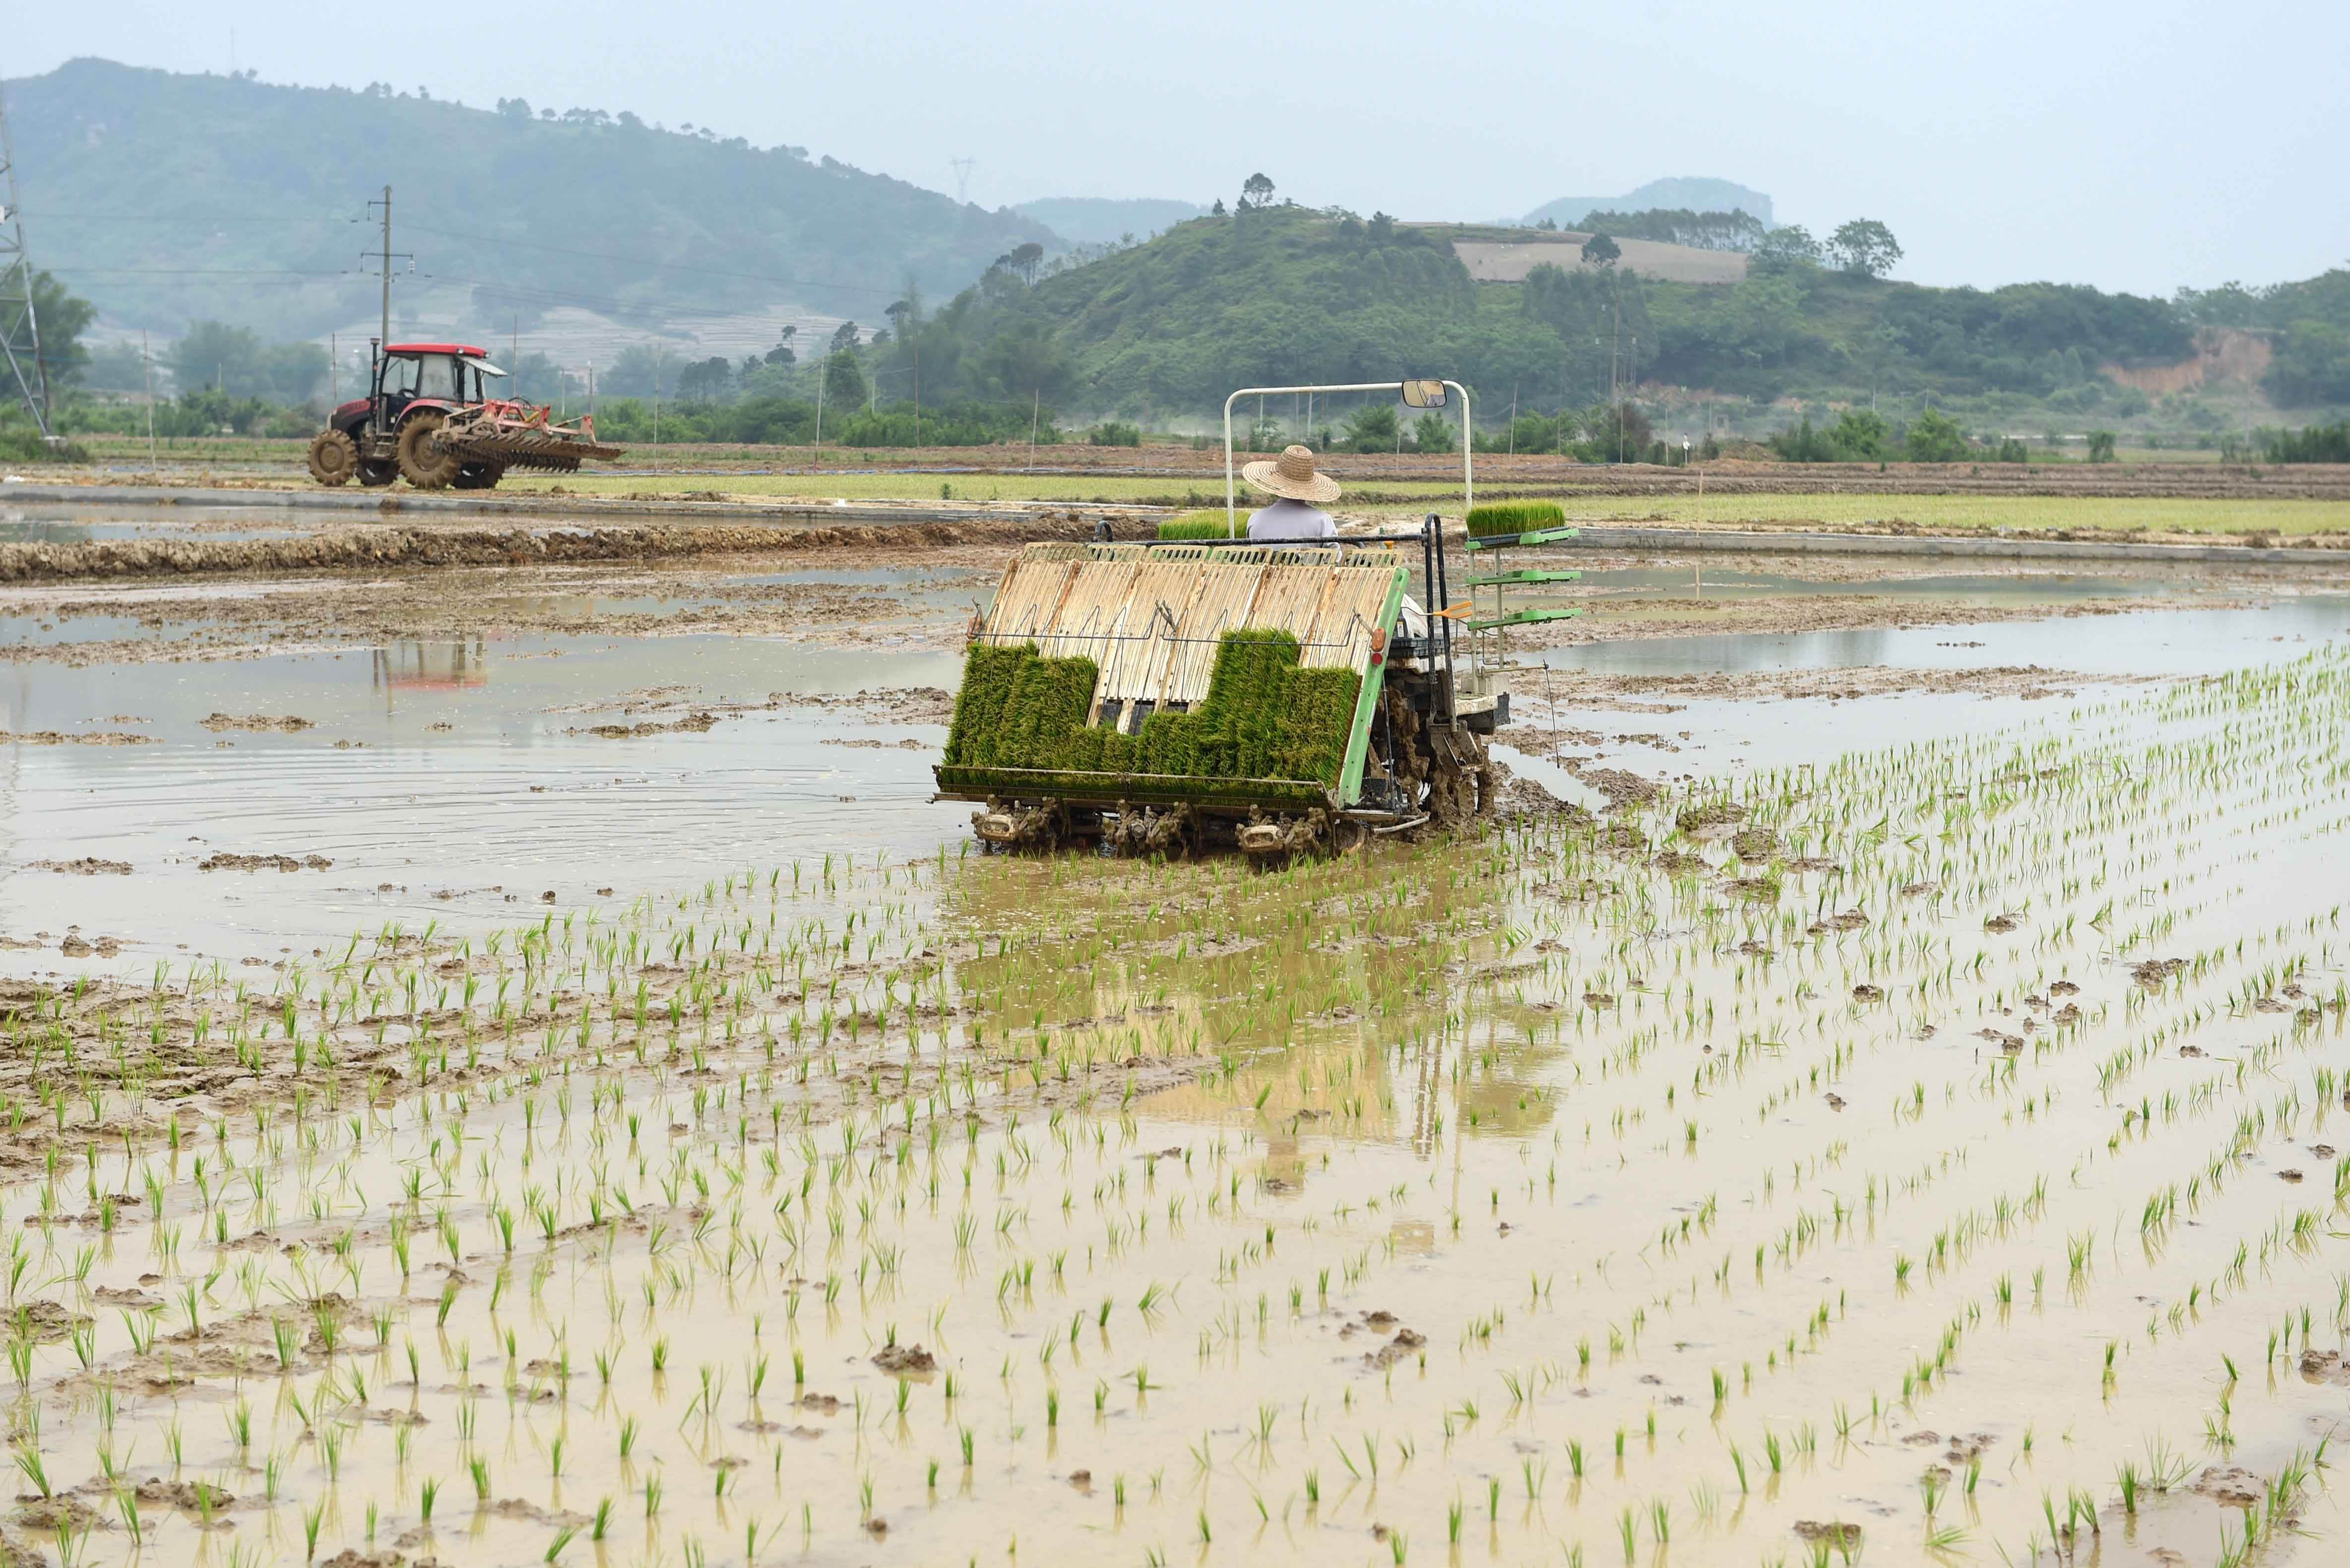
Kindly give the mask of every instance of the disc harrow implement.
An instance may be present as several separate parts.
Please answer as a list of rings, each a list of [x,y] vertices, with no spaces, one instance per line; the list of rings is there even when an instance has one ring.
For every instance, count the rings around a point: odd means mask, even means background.
[[[438,445],[470,463],[494,463],[502,467],[548,472],[576,472],[586,460],[610,462],[620,458],[624,449],[597,441],[591,415],[568,423],[554,423],[547,410],[519,403],[490,402],[452,412],[437,432]]]

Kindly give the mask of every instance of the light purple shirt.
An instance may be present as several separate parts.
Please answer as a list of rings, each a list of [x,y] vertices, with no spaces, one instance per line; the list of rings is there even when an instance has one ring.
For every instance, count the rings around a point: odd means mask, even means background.
[[[1248,539],[1274,541],[1337,537],[1337,531],[1331,515],[1303,502],[1283,497],[1251,515],[1247,534]]]

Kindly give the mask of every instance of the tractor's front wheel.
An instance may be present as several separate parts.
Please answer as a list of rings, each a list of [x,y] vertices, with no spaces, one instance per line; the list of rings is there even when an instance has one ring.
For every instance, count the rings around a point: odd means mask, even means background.
[[[359,472],[359,462],[357,444],[347,432],[332,428],[320,432],[310,444],[307,454],[307,469],[314,480],[323,485],[334,487],[345,484]]]
[[[463,465],[457,453],[442,449],[438,437],[444,420],[438,412],[428,411],[415,415],[401,427],[397,441],[397,460],[400,474],[420,490],[446,488],[458,478]]]

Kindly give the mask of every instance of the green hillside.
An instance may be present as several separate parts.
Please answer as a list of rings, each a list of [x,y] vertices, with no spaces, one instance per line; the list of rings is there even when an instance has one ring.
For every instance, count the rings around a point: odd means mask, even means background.
[[[502,322],[574,304],[646,327],[671,317],[771,309],[785,304],[875,321],[910,280],[937,295],[969,285],[993,259],[1023,243],[1054,244],[1045,226],[1009,212],[991,213],[792,147],[760,149],[706,131],[659,130],[626,112],[536,109],[513,99],[490,111],[389,90],[285,88],[245,78],[175,74],[85,58],[5,86],[33,260],[116,320],[168,333],[203,318],[256,327],[277,340],[308,336],[373,316],[377,286],[363,274],[368,199],[395,187],[395,250],[414,253],[417,277],[400,281],[394,301],[455,297],[476,320]]]
[[[920,357],[925,396],[1026,397],[1032,386],[1065,408],[1159,420],[1211,414],[1232,387],[1451,374],[1473,387],[1481,410],[1584,408],[1608,394],[1612,356],[1626,380],[1725,393],[1760,407],[1781,398],[1835,399],[1878,394],[1971,407],[1987,416],[2112,421],[2147,414],[2151,400],[2108,379],[2100,368],[2175,364],[2192,354],[2199,327],[2232,325],[2267,332],[2278,357],[2267,388],[2282,406],[2350,404],[2350,271],[2257,291],[2237,288],[2158,300],[2055,283],[1942,290],[1845,272],[1799,259],[1758,259],[1752,275],[1739,285],[1679,285],[1647,279],[1629,270],[1536,270],[1524,284],[1473,284],[1441,233],[1298,208],[1272,208],[1181,223],[1154,241],[1030,283],[1002,269],[881,353],[894,370]]]

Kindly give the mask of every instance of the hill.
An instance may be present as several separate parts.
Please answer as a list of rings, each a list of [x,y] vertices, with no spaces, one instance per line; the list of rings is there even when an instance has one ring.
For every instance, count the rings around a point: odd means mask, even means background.
[[[1079,266],[1032,275],[1003,268],[880,352],[883,385],[896,385],[919,354],[925,396],[1025,399],[1159,421],[1211,417],[1236,385],[1363,381],[1448,373],[1471,385],[1482,415],[1509,407],[1581,408],[1607,396],[1614,377],[1642,388],[1642,398],[1689,406],[1699,398],[1759,421],[1775,400],[1925,399],[1991,420],[2108,422],[2147,413],[2157,394],[2124,382],[2139,372],[2199,361],[2209,331],[2237,327],[2277,342],[2267,389],[2295,407],[2350,399],[2350,271],[2263,290],[2226,289],[2165,301],[2048,282],[1986,290],[1930,288],[1779,258],[1758,258],[1742,282],[1690,283],[1648,276],[1638,268],[1534,266],[1513,281],[1478,282],[1457,250],[1459,234],[1291,207],[1184,222],[1156,239]],[[2239,397],[2208,408],[2183,384],[2170,408],[2183,429],[2241,415]]]
[[[1073,244],[1097,245],[1117,243],[1130,235],[1146,239],[1175,223],[1205,214],[1207,209],[1200,204],[1171,199],[1046,198],[1015,204],[1011,210],[1035,221]]]
[[[1662,209],[1686,209],[1697,212],[1744,211],[1770,227],[1773,221],[1772,197],[1731,181],[1702,177],[1681,177],[1655,180],[1629,192],[1615,197],[1562,197],[1527,213],[1523,222],[1530,227],[1547,220],[1563,228],[1575,228],[1594,211],[1627,213]]]
[[[359,254],[373,239],[366,202],[389,182],[395,190],[394,250],[414,254],[415,275],[395,286],[395,320],[475,330],[575,306],[641,327],[683,317],[799,309],[877,322],[910,280],[935,295],[961,288],[1015,245],[1055,242],[1045,226],[1011,212],[992,213],[793,147],[757,148],[706,130],[665,130],[625,111],[536,109],[515,99],[490,111],[390,90],[284,88],[243,76],[182,75],[85,58],[5,86],[32,258],[120,323],[169,332],[207,317],[296,338],[375,319],[377,288]]]

